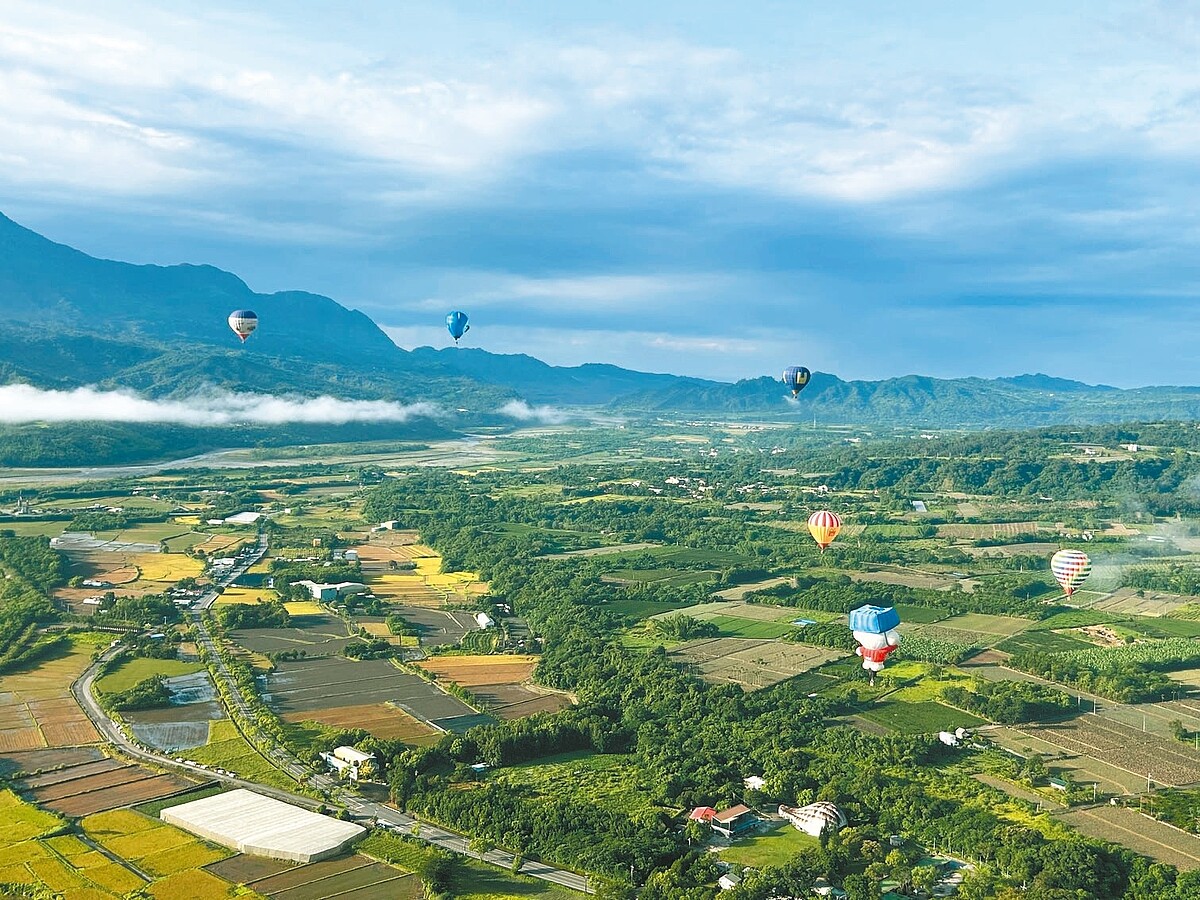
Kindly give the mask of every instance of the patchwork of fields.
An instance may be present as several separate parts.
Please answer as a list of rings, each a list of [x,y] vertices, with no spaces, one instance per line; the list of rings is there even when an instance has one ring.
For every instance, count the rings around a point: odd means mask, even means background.
[[[737,638],[716,638],[686,642],[670,653],[671,657],[690,667],[708,682],[738,684],[749,690],[761,689],[814,669],[830,661],[847,655],[838,651],[804,645],[765,640],[752,640]]]
[[[322,900],[335,897],[343,900],[415,900],[423,895],[420,880],[412,872],[374,861],[360,855],[348,856],[297,866],[243,856],[235,857],[209,866],[208,871],[246,885],[259,894],[278,900]]]
[[[401,671],[387,660],[351,660],[340,657],[280,662],[268,682],[269,702],[286,721],[310,720],[332,724],[344,723],[346,709],[386,704],[435,729],[443,731],[460,731],[490,719],[418,677]],[[411,724],[400,718],[398,728],[407,729]]]
[[[97,645],[96,641],[77,638],[71,641],[68,652],[39,661],[34,667],[6,674],[0,684],[0,752],[80,745],[99,741],[99,736],[70,693],[70,685],[90,663],[92,651]]]
[[[177,775],[156,773],[144,767],[109,758],[69,764],[41,774],[29,775],[13,781],[14,787],[41,806],[72,817],[84,816],[167,796],[195,786],[194,782]]]
[[[421,668],[436,674],[440,680],[451,681],[464,687],[481,700],[492,713],[504,719],[520,718],[537,712],[556,711],[570,704],[569,698],[563,694],[533,687],[528,684],[537,662],[536,656],[454,656],[438,657],[421,662]]]
[[[1200,868],[1200,837],[1183,832],[1132,809],[1121,807],[1099,806],[1055,813],[1055,818],[1068,824],[1087,836],[1124,845],[1154,860],[1176,866],[1183,872]]]

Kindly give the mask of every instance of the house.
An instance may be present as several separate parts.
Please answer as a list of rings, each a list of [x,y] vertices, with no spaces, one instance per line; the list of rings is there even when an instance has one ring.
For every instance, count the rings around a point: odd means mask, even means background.
[[[718,885],[721,890],[730,890],[738,886],[741,882],[741,878],[733,874],[722,874],[718,880]]]
[[[710,822],[712,829],[727,838],[732,838],[749,830],[758,825],[759,819],[753,810],[741,803],[730,808],[715,812]]]
[[[953,733],[945,731],[938,732],[938,740],[946,746],[955,747],[959,746],[960,742],[957,736]]]
[[[478,612],[474,617],[476,622],[482,630],[495,626],[494,620],[484,612]]]
[[[357,781],[361,778],[369,778],[375,774],[377,770],[376,760],[374,754],[363,752],[348,746],[339,746],[330,753],[320,753],[321,758],[329,765],[331,770],[352,781]]]
[[[828,801],[818,801],[802,807],[796,808],[780,805],[779,814],[797,829],[817,838],[828,829],[835,831],[847,825],[849,821],[836,805]]]
[[[760,791],[765,789],[766,782],[763,777],[755,775],[745,777],[743,781],[745,789],[751,790]]]
[[[399,524],[397,520],[388,520],[390,521],[383,522],[373,528],[372,531],[377,531],[395,530]]]
[[[691,812],[688,817],[690,821],[699,821],[711,823],[712,818],[717,814],[714,808],[705,806],[694,808]]]
[[[357,550],[351,549],[347,549],[344,553],[344,559],[348,562],[359,562],[359,554]]]

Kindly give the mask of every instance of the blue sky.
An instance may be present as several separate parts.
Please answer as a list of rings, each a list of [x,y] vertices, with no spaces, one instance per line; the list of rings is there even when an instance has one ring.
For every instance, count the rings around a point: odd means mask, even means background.
[[[471,313],[470,344],[569,364],[596,361],[732,380],[800,364],[848,377],[1003,375],[1037,371],[1111,384],[1200,383],[1195,349],[1200,341],[1200,16],[1189,2],[935,3],[478,2],[321,4],[308,2],[237,4],[43,3],[6,0],[0,17],[0,212],[88,253],[140,262],[208,262],[236,272],[256,290],[311,289],[368,312],[403,346],[449,343],[440,321],[452,307]]]

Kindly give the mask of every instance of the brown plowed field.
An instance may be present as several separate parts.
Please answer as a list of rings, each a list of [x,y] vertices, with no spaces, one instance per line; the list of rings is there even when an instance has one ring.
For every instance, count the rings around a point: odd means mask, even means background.
[[[70,797],[46,806],[65,815],[77,817],[127,806],[171,795],[190,785],[168,775],[161,775],[127,784]]]
[[[1200,783],[1200,753],[1183,743],[1120,724],[1100,715],[1086,714],[1070,722],[1033,728],[1027,727],[1019,730],[1073,752],[1080,753],[1121,769],[1142,776],[1149,774],[1157,785],[1179,786]]]
[[[66,766],[73,766],[105,759],[100,749],[89,747],[77,747],[60,749],[43,749],[24,752],[10,753],[0,756],[0,775],[9,776],[22,772],[44,771]]]
[[[290,722],[313,721],[339,728],[362,728],[381,738],[396,739],[412,744],[421,745],[432,743],[442,734],[401,710],[383,703],[338,707],[329,709],[287,713],[281,718]]]
[[[168,795],[195,784],[178,776],[157,774],[138,765],[124,764],[114,759],[83,761],[68,765],[49,773],[28,776],[14,781],[14,786],[43,806],[68,815],[85,815]]]
[[[343,858],[322,861],[292,868],[284,872],[261,879],[253,883],[253,888],[260,893],[275,895],[283,891],[372,865],[372,861],[360,855],[351,855]]]
[[[1159,822],[1132,809],[1108,806],[1090,808],[1056,813],[1055,817],[1070,824],[1085,835],[1126,846],[1157,861],[1173,865],[1185,872],[1200,868],[1200,838]]]
[[[437,674],[438,678],[454,682],[468,688],[478,685],[517,684],[529,680],[539,658],[533,656],[501,655],[474,655],[438,657],[422,661],[418,664],[426,670]]]
[[[281,860],[239,854],[204,867],[210,872],[235,884],[247,884],[294,868],[295,864]]]
[[[842,652],[778,641],[737,638],[717,638],[689,641],[670,653],[672,659],[694,667],[700,677],[709,682],[738,684],[749,690],[761,689],[811,670],[831,660],[846,656]]]

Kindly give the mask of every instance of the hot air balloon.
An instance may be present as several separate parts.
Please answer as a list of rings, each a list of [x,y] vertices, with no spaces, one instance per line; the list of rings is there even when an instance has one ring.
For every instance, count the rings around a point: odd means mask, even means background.
[[[813,512],[808,521],[808,527],[812,535],[822,552],[832,543],[841,529],[842,523],[838,515],[826,510]]]
[[[258,316],[254,311],[246,309],[236,310],[229,315],[228,320],[229,327],[235,332],[243,343],[258,326]]]
[[[888,655],[896,650],[900,641],[900,636],[896,629],[900,623],[897,611],[892,607],[884,608],[871,605],[867,605],[852,610],[849,615],[849,624],[854,637],[860,645],[855,653],[863,659],[862,667],[871,673],[871,683],[874,684],[874,675],[883,669]]]
[[[453,311],[447,315],[446,320],[447,329],[457,345],[461,337],[469,330],[468,317],[464,312],[458,311]]]
[[[1086,580],[1091,571],[1091,562],[1087,554],[1079,550],[1063,549],[1055,553],[1051,561],[1051,566],[1054,576],[1063,588],[1067,596],[1071,596],[1078,587]]]
[[[809,382],[811,375],[810,371],[806,368],[801,366],[790,366],[784,370],[782,378],[783,383],[792,390],[792,397],[797,397],[799,394]]]

